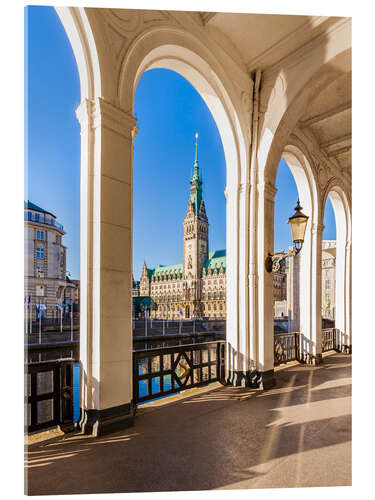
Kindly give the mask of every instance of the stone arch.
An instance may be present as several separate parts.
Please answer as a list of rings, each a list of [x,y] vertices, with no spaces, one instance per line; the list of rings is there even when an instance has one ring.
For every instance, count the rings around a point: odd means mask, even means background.
[[[259,175],[263,182],[270,182],[274,184],[279,161],[285,146],[294,132],[310,100],[314,99],[328,87],[329,87],[336,78],[343,73],[345,65],[351,56],[351,49],[346,46],[341,46],[332,51],[327,49],[327,53],[319,64],[315,63],[310,70],[310,77],[304,80],[298,79],[299,87],[295,89],[295,81],[291,80],[287,70],[281,72],[275,80],[271,95],[260,129],[258,159]],[[270,85],[267,81],[264,92],[268,94]],[[285,98],[288,93],[288,99]]]
[[[122,63],[119,76],[118,95],[120,107],[128,112],[133,113],[135,91],[142,74],[149,69],[156,68],[164,68],[177,72],[182,76],[194,87],[204,100],[212,115],[218,128],[223,146],[227,168],[231,175],[226,177],[228,187],[236,187],[246,175],[246,146],[247,142],[246,125],[249,116],[244,115],[239,98],[230,81],[214,57],[204,45],[191,34],[180,29],[163,27],[150,29],[135,39],[131,45]]]
[[[80,80],[81,100],[94,98],[101,95],[101,77],[98,54],[91,28],[84,8],[60,7],[55,6],[55,9],[66,32],[76,59]]]
[[[121,108],[133,113],[134,97],[137,85],[143,73],[151,68],[165,68],[179,73],[194,87],[204,100],[216,123],[222,141],[226,164],[226,215],[227,280],[227,330],[237,340],[239,325],[239,286],[240,276],[239,269],[241,265],[239,228],[243,220],[239,200],[239,185],[248,177],[249,160],[248,155],[249,147],[248,126],[251,110],[244,107],[243,98],[208,48],[199,40],[191,34],[180,29],[163,27],[153,28],[136,38],[131,45],[122,63],[119,76],[118,97]],[[252,82],[249,77],[248,84],[250,90]]]
[[[342,349],[347,349],[351,350],[352,340],[352,330],[351,325],[352,319],[351,302],[351,211],[350,200],[346,193],[345,187],[339,179],[333,177],[326,187],[322,199],[322,203],[323,211],[329,196],[333,207],[336,224],[336,254],[335,273],[336,277],[335,296],[336,307],[335,314],[335,324],[337,335],[338,346]]]
[[[293,134],[298,132],[298,123],[301,119],[311,98],[316,97],[318,93],[323,91],[333,78],[345,71],[345,65],[350,54],[350,37],[323,40],[317,53],[307,54],[301,66],[305,72],[303,78],[294,78],[298,73],[299,64],[289,67],[287,64],[272,76],[266,71],[261,83],[261,114],[258,134],[259,144],[257,151],[258,189],[259,193],[257,196],[258,212],[257,216],[258,248],[257,252],[259,285],[258,302],[258,343],[257,347],[259,358],[258,365],[269,371],[273,363],[273,354],[270,342],[273,325],[267,317],[272,318],[272,305],[271,298],[272,279],[264,270],[264,260],[269,252],[273,254],[273,215],[275,190],[274,186],[278,165],[287,145],[294,142]],[[314,196],[311,200],[314,207],[313,224],[310,225],[312,239],[309,251],[311,255],[310,278],[306,273],[306,280],[313,284],[313,272],[317,283],[310,289],[312,301],[310,305],[312,314],[309,327],[305,321],[314,360],[320,353],[321,311],[320,307],[321,295],[321,272],[317,273],[321,264],[321,233],[323,228],[321,220],[322,210],[320,205],[321,191],[316,174],[313,161],[307,161],[306,152],[310,149],[307,145],[303,148],[299,147],[310,167],[310,172],[306,170],[308,183],[302,181],[299,190]],[[340,29],[349,30],[351,26],[343,24]],[[303,185],[311,187],[304,190]],[[304,251],[306,259],[306,246]]]
[[[290,331],[299,331],[301,335],[301,352],[305,359],[312,355],[315,362],[321,351],[321,239],[323,227],[320,222],[322,217],[319,200],[319,190],[315,171],[307,157],[299,147],[295,145],[297,141],[292,139],[292,143],[286,146],[282,155],[286,162],[295,180],[299,197],[304,213],[309,216],[303,248],[299,255],[290,259],[290,267],[294,266],[294,270],[297,275],[294,286],[290,286],[289,293],[293,296],[288,298],[289,304],[293,304],[289,313],[289,321]],[[293,312],[295,324],[290,321]],[[294,271],[290,269],[290,273]]]

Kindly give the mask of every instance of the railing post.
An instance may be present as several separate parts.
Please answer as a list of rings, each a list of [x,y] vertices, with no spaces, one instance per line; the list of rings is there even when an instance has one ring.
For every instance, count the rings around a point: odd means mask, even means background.
[[[295,352],[295,358],[298,362],[299,360],[299,341],[298,332],[295,332],[294,334]]]
[[[221,350],[220,343],[217,343],[216,345],[216,349],[217,367],[217,376],[218,380],[221,380],[221,375],[222,377],[221,370]]]
[[[60,426],[63,432],[70,432],[74,430],[73,413],[73,361],[61,361],[60,364]]]

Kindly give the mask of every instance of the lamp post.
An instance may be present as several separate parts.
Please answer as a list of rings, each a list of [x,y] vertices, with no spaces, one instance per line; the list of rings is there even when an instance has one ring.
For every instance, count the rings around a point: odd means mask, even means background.
[[[295,212],[288,220],[291,229],[293,242],[293,248],[288,253],[282,252],[278,252],[274,254],[269,253],[265,261],[265,265],[267,272],[277,272],[280,268],[280,263],[287,258],[291,256],[296,256],[301,250],[303,245],[306,228],[309,217],[302,213],[302,208],[298,199],[295,209]]]

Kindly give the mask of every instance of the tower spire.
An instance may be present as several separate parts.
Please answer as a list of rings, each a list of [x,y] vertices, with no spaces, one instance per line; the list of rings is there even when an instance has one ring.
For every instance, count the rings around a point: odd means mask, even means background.
[[[199,169],[198,156],[198,133],[196,133],[195,136],[195,153],[194,170],[192,180],[200,181]]]
[[[197,164],[198,164],[198,133],[196,133],[195,136],[196,141],[195,142],[195,160],[194,165]]]

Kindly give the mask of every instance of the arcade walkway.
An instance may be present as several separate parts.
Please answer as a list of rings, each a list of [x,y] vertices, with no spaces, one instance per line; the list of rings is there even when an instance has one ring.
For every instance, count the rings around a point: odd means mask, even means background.
[[[142,407],[132,428],[107,436],[96,438],[75,434],[31,445],[25,458],[29,479],[29,494],[58,494],[185,490],[267,488],[351,485],[351,356],[335,353],[324,357],[324,365],[316,367],[296,365],[277,372],[277,388],[266,392],[240,388],[222,387],[159,406]]]

